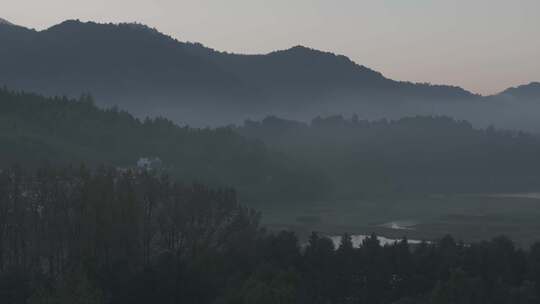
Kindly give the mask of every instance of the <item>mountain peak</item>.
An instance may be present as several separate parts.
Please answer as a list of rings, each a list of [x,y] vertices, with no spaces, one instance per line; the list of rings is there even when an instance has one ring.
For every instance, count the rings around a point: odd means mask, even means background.
[[[300,45],[297,45],[290,48],[282,50],[278,50],[270,53],[269,55],[276,54],[292,54],[303,55],[324,54],[332,54],[327,52],[326,52],[312,48]]]
[[[314,52],[320,52],[316,50],[312,48],[311,48],[301,45],[297,45],[292,47],[287,51],[299,51]]]
[[[141,32],[153,34],[160,34],[164,35],[154,28],[147,26],[147,25],[135,22],[129,23],[101,23],[90,21],[83,21],[76,19],[71,19],[62,22],[58,24],[52,26],[44,31],[49,32],[53,32],[76,33],[79,35],[86,35],[80,32],[94,32],[94,34],[98,32],[107,33],[120,33],[116,30],[126,30],[134,32]],[[166,36],[170,39],[172,37]]]
[[[83,22],[77,19],[69,19],[60,23],[53,25],[46,30],[54,30],[68,28],[79,26],[84,24]]]

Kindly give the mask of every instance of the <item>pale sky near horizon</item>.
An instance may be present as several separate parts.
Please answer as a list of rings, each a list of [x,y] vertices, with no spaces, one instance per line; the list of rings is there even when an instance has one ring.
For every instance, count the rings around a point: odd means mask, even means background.
[[[264,53],[297,45],[303,45],[348,56],[356,62],[376,70],[393,79],[455,85],[482,94],[496,93],[509,87],[540,80],[540,0],[284,0],[0,0],[0,17],[20,25],[37,29],[44,29],[67,19],[103,22],[141,22],[184,41],[200,42],[218,50],[242,53]]]

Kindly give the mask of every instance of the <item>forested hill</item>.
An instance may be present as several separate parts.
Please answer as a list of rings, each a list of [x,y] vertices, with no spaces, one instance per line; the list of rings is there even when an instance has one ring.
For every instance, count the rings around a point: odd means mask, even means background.
[[[269,233],[259,225],[259,214],[239,204],[234,191],[229,189],[211,189],[201,185],[187,186],[143,172],[124,172],[102,169],[93,172],[82,169],[48,167],[33,171],[17,168],[0,172],[0,296],[0,304],[73,304],[77,303],[102,304],[192,303],[203,304],[304,304],[327,303],[398,304],[539,304],[540,268],[540,242],[524,250],[504,236],[479,243],[465,244],[447,236],[435,242],[410,245],[405,238],[393,244],[384,245],[374,234],[355,245],[351,236],[344,234],[337,248],[333,241],[321,234],[313,233],[306,244],[292,232]]]
[[[123,167],[134,167],[140,157],[157,157],[161,159],[165,168],[176,177],[188,181],[198,181],[221,185],[234,186],[245,196],[268,199],[275,195],[306,198],[320,195],[326,190],[324,178],[299,162],[270,151],[260,142],[246,139],[228,128],[208,129],[197,129],[178,126],[170,121],[162,118],[139,120],[128,113],[114,108],[105,110],[96,107],[91,97],[84,96],[77,100],[62,98],[46,98],[38,95],[12,92],[6,89],[0,89],[0,142],[1,150],[0,167],[4,168],[13,164],[38,165],[45,161],[55,163],[78,163],[83,162],[95,165],[103,163]]]
[[[349,119],[340,116],[318,117],[308,124],[274,117],[269,117],[260,122],[248,121],[236,131],[249,138],[262,140],[270,147],[287,154],[293,158],[306,160],[333,178],[337,188],[345,195],[355,197],[366,192],[394,193],[421,192],[493,192],[538,191],[540,187],[540,140],[535,136],[521,132],[498,130],[494,128],[476,129],[470,123],[445,117],[411,117],[393,121],[384,119],[375,121],[359,120],[356,115]]]
[[[199,129],[179,126],[164,118],[140,120],[125,112],[115,108],[104,110],[95,106],[91,97],[83,96],[77,100],[62,98],[45,98],[38,95],[11,92],[3,88],[0,92],[0,144],[3,148],[0,166],[5,167],[14,163],[39,164],[43,161],[66,163],[86,162],[92,164],[108,163],[120,167],[133,167],[141,157],[159,157],[165,168],[177,178],[236,187],[241,195],[264,200],[308,200],[336,197],[358,198],[364,195],[385,194],[460,192],[498,192],[537,191],[540,187],[540,139],[527,133],[497,130],[493,128],[475,129],[470,123],[445,117],[413,117],[392,121],[387,120],[367,121],[355,117],[348,119],[338,116],[314,119],[311,124],[269,117],[260,122],[248,121],[242,126],[212,129]]]
[[[540,82],[532,82],[528,84],[510,88],[504,91],[497,95],[497,97],[505,99],[521,100],[540,101]]]
[[[342,112],[361,105],[374,111],[395,109],[394,104],[410,100],[434,103],[474,99],[478,96],[457,87],[394,81],[343,56],[299,46],[262,55],[242,55],[219,52],[198,44],[181,42],[143,25],[137,24],[102,24],[69,20],[40,32],[8,24],[0,24],[0,69],[0,85],[51,95],[77,96],[90,91],[102,105],[116,105],[140,116],[160,114],[179,122],[201,125],[218,124],[271,114],[287,113],[310,118],[327,111]]]

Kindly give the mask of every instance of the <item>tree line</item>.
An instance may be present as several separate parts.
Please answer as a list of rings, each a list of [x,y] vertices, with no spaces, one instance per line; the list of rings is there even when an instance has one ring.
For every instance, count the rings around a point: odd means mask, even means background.
[[[62,167],[46,166],[33,170],[15,166],[0,172],[0,302],[5,303],[243,303],[416,303],[420,304],[469,303],[537,303],[540,295],[540,242],[526,250],[515,246],[511,240],[501,237],[481,243],[465,244],[449,236],[437,241],[411,245],[404,239],[391,245],[382,246],[375,234],[365,239],[359,248],[354,248],[349,234],[344,235],[338,248],[322,234],[313,233],[308,241],[300,241],[292,231],[267,231],[260,226],[258,213],[241,205],[233,189],[213,189],[200,184],[184,184],[175,182],[165,175],[146,170],[122,170],[103,166],[91,169],[81,166]]]
[[[92,96],[86,94],[77,99],[62,97],[45,97],[35,94],[12,91],[3,87],[0,91],[0,144],[2,151],[0,166],[5,167],[17,162],[29,167],[39,168],[45,161],[63,166],[72,163],[84,162],[93,166],[104,163],[113,166],[126,168],[133,167],[141,157],[160,158],[170,174],[176,179],[190,182],[194,180],[219,187],[235,187],[243,197],[251,200],[296,199],[311,199],[324,195],[329,187],[326,178],[301,161],[292,159],[269,149],[260,141],[247,139],[228,128],[196,128],[178,125],[162,117],[140,119],[117,108],[101,109],[95,105]]]
[[[85,94],[78,99],[60,97],[46,98],[39,95],[0,89],[0,144],[3,148],[0,166],[7,166],[13,163],[23,163],[27,166],[39,167],[44,161],[62,165],[81,162],[93,165],[104,163],[123,168],[133,167],[141,157],[160,158],[172,177],[178,180],[199,182],[218,187],[234,187],[245,200],[269,202],[283,201],[296,202],[340,198],[348,199],[376,195],[414,195],[419,193],[510,192],[535,192],[540,186],[540,163],[537,157],[540,153],[540,138],[524,132],[499,130],[494,128],[478,129],[467,122],[444,117],[417,116],[400,119],[367,121],[355,116],[348,118],[341,116],[318,117],[307,123],[269,117],[261,121],[246,121],[243,126],[201,129],[177,125],[163,117],[140,119],[116,108],[102,109],[95,106],[91,96]]]
[[[491,127],[483,129],[474,127],[471,123],[443,116],[417,116],[392,120],[382,119],[369,121],[360,119],[358,114],[348,118],[339,116],[318,117],[307,123],[270,116],[261,121],[247,121],[241,126],[236,128],[237,132],[249,138],[262,140],[269,148],[283,153],[291,158],[303,160],[329,178],[333,187],[333,196],[355,199],[362,196],[383,194],[454,193],[523,192],[536,192],[540,187],[540,160],[540,139],[535,135],[520,131],[502,130]]]

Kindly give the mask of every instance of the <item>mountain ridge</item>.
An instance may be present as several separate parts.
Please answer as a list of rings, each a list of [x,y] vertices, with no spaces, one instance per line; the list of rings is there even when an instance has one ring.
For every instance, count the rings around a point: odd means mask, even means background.
[[[515,87],[510,87],[497,94],[483,95],[463,88],[457,85],[441,84],[437,84],[429,82],[415,82],[404,80],[396,80],[386,77],[380,72],[358,63],[352,60],[347,56],[329,51],[322,50],[299,44],[287,48],[274,50],[273,51],[258,53],[238,53],[226,51],[222,51],[203,44],[199,42],[183,41],[177,38],[159,31],[158,29],[152,27],[142,23],[136,22],[103,23],[91,21],[84,22],[77,19],[68,19],[57,24],[51,26],[42,30],[34,30],[23,26],[19,26],[12,23],[5,19],[0,17],[0,25],[6,25],[17,26],[38,33],[76,25],[78,26],[85,25],[101,25],[121,27],[130,27],[136,30],[143,30],[157,34],[163,37],[166,37],[176,42],[195,48],[203,49],[208,52],[213,52],[224,55],[241,56],[269,56],[281,54],[286,54],[298,52],[310,52],[325,55],[331,55],[346,60],[355,65],[378,74],[387,79],[400,83],[404,83],[418,85],[428,85],[436,87],[448,87],[462,90],[473,95],[486,97],[498,95],[514,88],[518,88],[534,84],[540,84],[540,82],[532,81],[527,84],[522,84]]]
[[[531,99],[533,98],[540,99],[540,82],[530,82],[530,83],[517,86],[509,88],[496,95],[500,96],[512,98],[522,98]]]
[[[249,118],[257,119],[269,115],[275,115],[302,120],[321,115],[360,113],[365,118],[375,119],[382,117],[396,118],[406,115],[454,114],[466,107],[477,107],[486,98],[457,86],[391,80],[379,72],[357,63],[345,56],[298,45],[264,54],[237,54],[216,50],[199,43],[185,42],[140,23],[102,23],[68,20],[40,31],[0,25],[0,39],[6,42],[6,47],[0,49],[0,66],[4,72],[0,76],[0,84],[11,88],[33,91],[47,95],[65,95],[76,97],[83,93],[92,93],[100,106],[119,106],[139,116],[164,116],[177,122],[200,126],[236,123]],[[478,108],[472,112],[479,113],[484,110]]]

